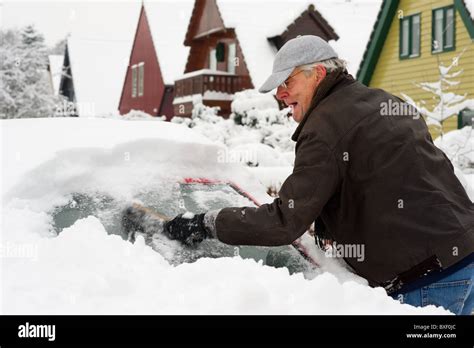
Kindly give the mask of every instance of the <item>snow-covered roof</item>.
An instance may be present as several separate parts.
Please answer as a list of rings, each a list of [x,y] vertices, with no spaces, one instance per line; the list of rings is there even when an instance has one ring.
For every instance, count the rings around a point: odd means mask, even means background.
[[[229,72],[213,70],[209,69],[200,69],[202,70],[198,70],[183,74],[178,78],[175,80],[180,80],[185,79],[196,76],[209,74],[214,75],[220,75],[224,76],[235,75]]]
[[[193,7],[194,2],[189,0],[172,0],[151,1],[149,0],[144,2],[147,17],[155,50],[157,55],[161,71],[165,84],[172,85],[177,78],[183,74],[189,50],[183,43]]]
[[[324,18],[334,29],[339,36],[339,40],[330,42],[341,58],[348,61],[348,69],[350,73],[355,74],[361,61],[365,48],[382,2],[381,0],[266,0],[217,0],[218,5],[225,27],[235,29],[254,86],[258,88],[265,80],[271,72],[271,68],[276,50],[266,38],[281,34],[311,3],[315,6],[315,10],[319,11]]]
[[[464,0],[464,2],[470,14],[472,20],[473,19],[474,21],[474,0]]]
[[[62,68],[64,59],[64,55],[49,55],[48,57],[49,61],[49,65],[50,73],[52,81],[52,86],[54,95],[58,95],[59,91],[59,87],[61,78]]]
[[[80,116],[98,116],[118,112],[119,101],[129,61],[130,54],[141,7],[140,3],[96,3],[92,9],[87,11],[80,7],[74,13],[72,29],[67,41],[75,93]],[[109,11],[114,14],[104,24],[103,11]]]
[[[94,117],[117,112],[121,93],[129,59],[131,41],[95,40],[83,39],[72,36],[67,39],[68,50],[74,86],[76,101],[80,116]]]

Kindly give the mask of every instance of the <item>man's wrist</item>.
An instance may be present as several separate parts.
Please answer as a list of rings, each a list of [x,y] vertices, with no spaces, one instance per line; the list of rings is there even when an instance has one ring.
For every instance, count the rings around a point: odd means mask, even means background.
[[[209,238],[217,238],[216,224],[216,220],[217,216],[220,211],[220,208],[219,210],[215,210],[209,211],[204,215],[203,222],[204,227],[207,233]]]

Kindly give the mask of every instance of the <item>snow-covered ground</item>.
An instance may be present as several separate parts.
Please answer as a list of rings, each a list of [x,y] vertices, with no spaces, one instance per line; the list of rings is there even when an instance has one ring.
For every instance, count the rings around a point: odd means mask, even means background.
[[[455,171],[456,174],[466,190],[471,200],[474,201],[474,128],[467,126],[462,129],[448,132],[447,134],[434,140],[435,145],[442,149],[454,165]]]
[[[140,239],[134,244],[107,233],[103,216],[89,216],[81,219],[57,235],[52,226],[51,209],[68,201],[72,193],[101,191],[124,203],[135,198],[139,192],[164,192],[171,179],[200,175],[203,171],[214,180],[225,178],[240,182],[262,202],[271,200],[263,194],[265,188],[237,163],[215,163],[221,148],[195,131],[184,126],[165,122],[75,118],[1,120],[2,187],[1,242],[1,314],[109,314],[113,313],[134,314],[206,313],[247,314],[447,314],[442,308],[417,308],[401,304],[387,296],[383,290],[368,287],[365,281],[346,270],[333,259],[325,260],[322,254],[317,255],[323,268],[311,276],[299,273],[290,275],[287,269],[269,267],[250,259],[243,259],[237,256],[216,259],[204,258],[195,262],[173,266]]]

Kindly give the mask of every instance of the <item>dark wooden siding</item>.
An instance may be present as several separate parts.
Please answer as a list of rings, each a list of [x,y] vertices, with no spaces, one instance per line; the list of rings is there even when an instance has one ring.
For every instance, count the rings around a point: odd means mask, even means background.
[[[166,120],[168,121],[175,115],[173,107],[174,91],[174,86],[166,86],[165,88],[165,92],[163,97],[161,105],[161,109],[159,111],[159,115],[164,115],[166,116]]]
[[[193,38],[201,36],[212,31],[220,30],[224,30],[224,24],[220,16],[217,5],[215,0],[197,0],[198,10],[200,14],[200,19],[197,23]]]
[[[159,115],[160,111],[172,113],[172,107],[166,107],[161,105],[164,99],[165,87],[150,30],[144,7],[142,6],[140,17],[125,80],[119,107],[120,114],[127,114],[131,109],[140,110],[155,116]],[[132,66],[144,61],[144,95],[132,98]],[[171,117],[171,114],[166,114],[167,117]]]
[[[316,35],[327,41],[334,40],[338,40],[338,36],[328,22],[323,18],[319,12],[315,10],[314,6],[310,5],[304,12],[289,25],[283,33],[268,39],[275,44],[277,49],[280,49],[287,41],[296,37],[299,35]]]

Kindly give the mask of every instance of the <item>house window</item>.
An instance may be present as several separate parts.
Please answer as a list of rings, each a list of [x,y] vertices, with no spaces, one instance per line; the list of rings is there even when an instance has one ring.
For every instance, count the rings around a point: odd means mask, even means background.
[[[138,76],[137,69],[137,65],[134,65],[131,67],[132,71],[132,98],[138,97],[137,96],[137,86]]]
[[[216,58],[217,62],[225,62],[225,44],[221,42],[217,44],[216,49]]]
[[[211,49],[209,56],[209,66],[210,70],[217,70],[216,50],[215,48],[213,49]]]
[[[228,61],[227,66],[228,64],[228,72],[234,74],[235,74],[236,60],[236,44],[234,43],[230,43],[229,46],[228,53],[229,51],[228,57]]]
[[[458,115],[458,129],[460,129],[466,126],[471,126],[471,128],[474,124],[474,110],[472,110],[465,108],[467,109],[462,110]]]
[[[138,96],[143,96],[144,92],[144,63],[142,62],[138,64]]]
[[[448,51],[451,51],[455,49],[455,12],[453,6],[449,6],[447,7],[439,8],[432,11],[432,53],[436,53]]]
[[[400,58],[408,58],[419,57],[420,53],[421,21],[421,15],[419,14],[409,16],[405,16],[400,19],[400,26],[399,49],[399,54]]]

